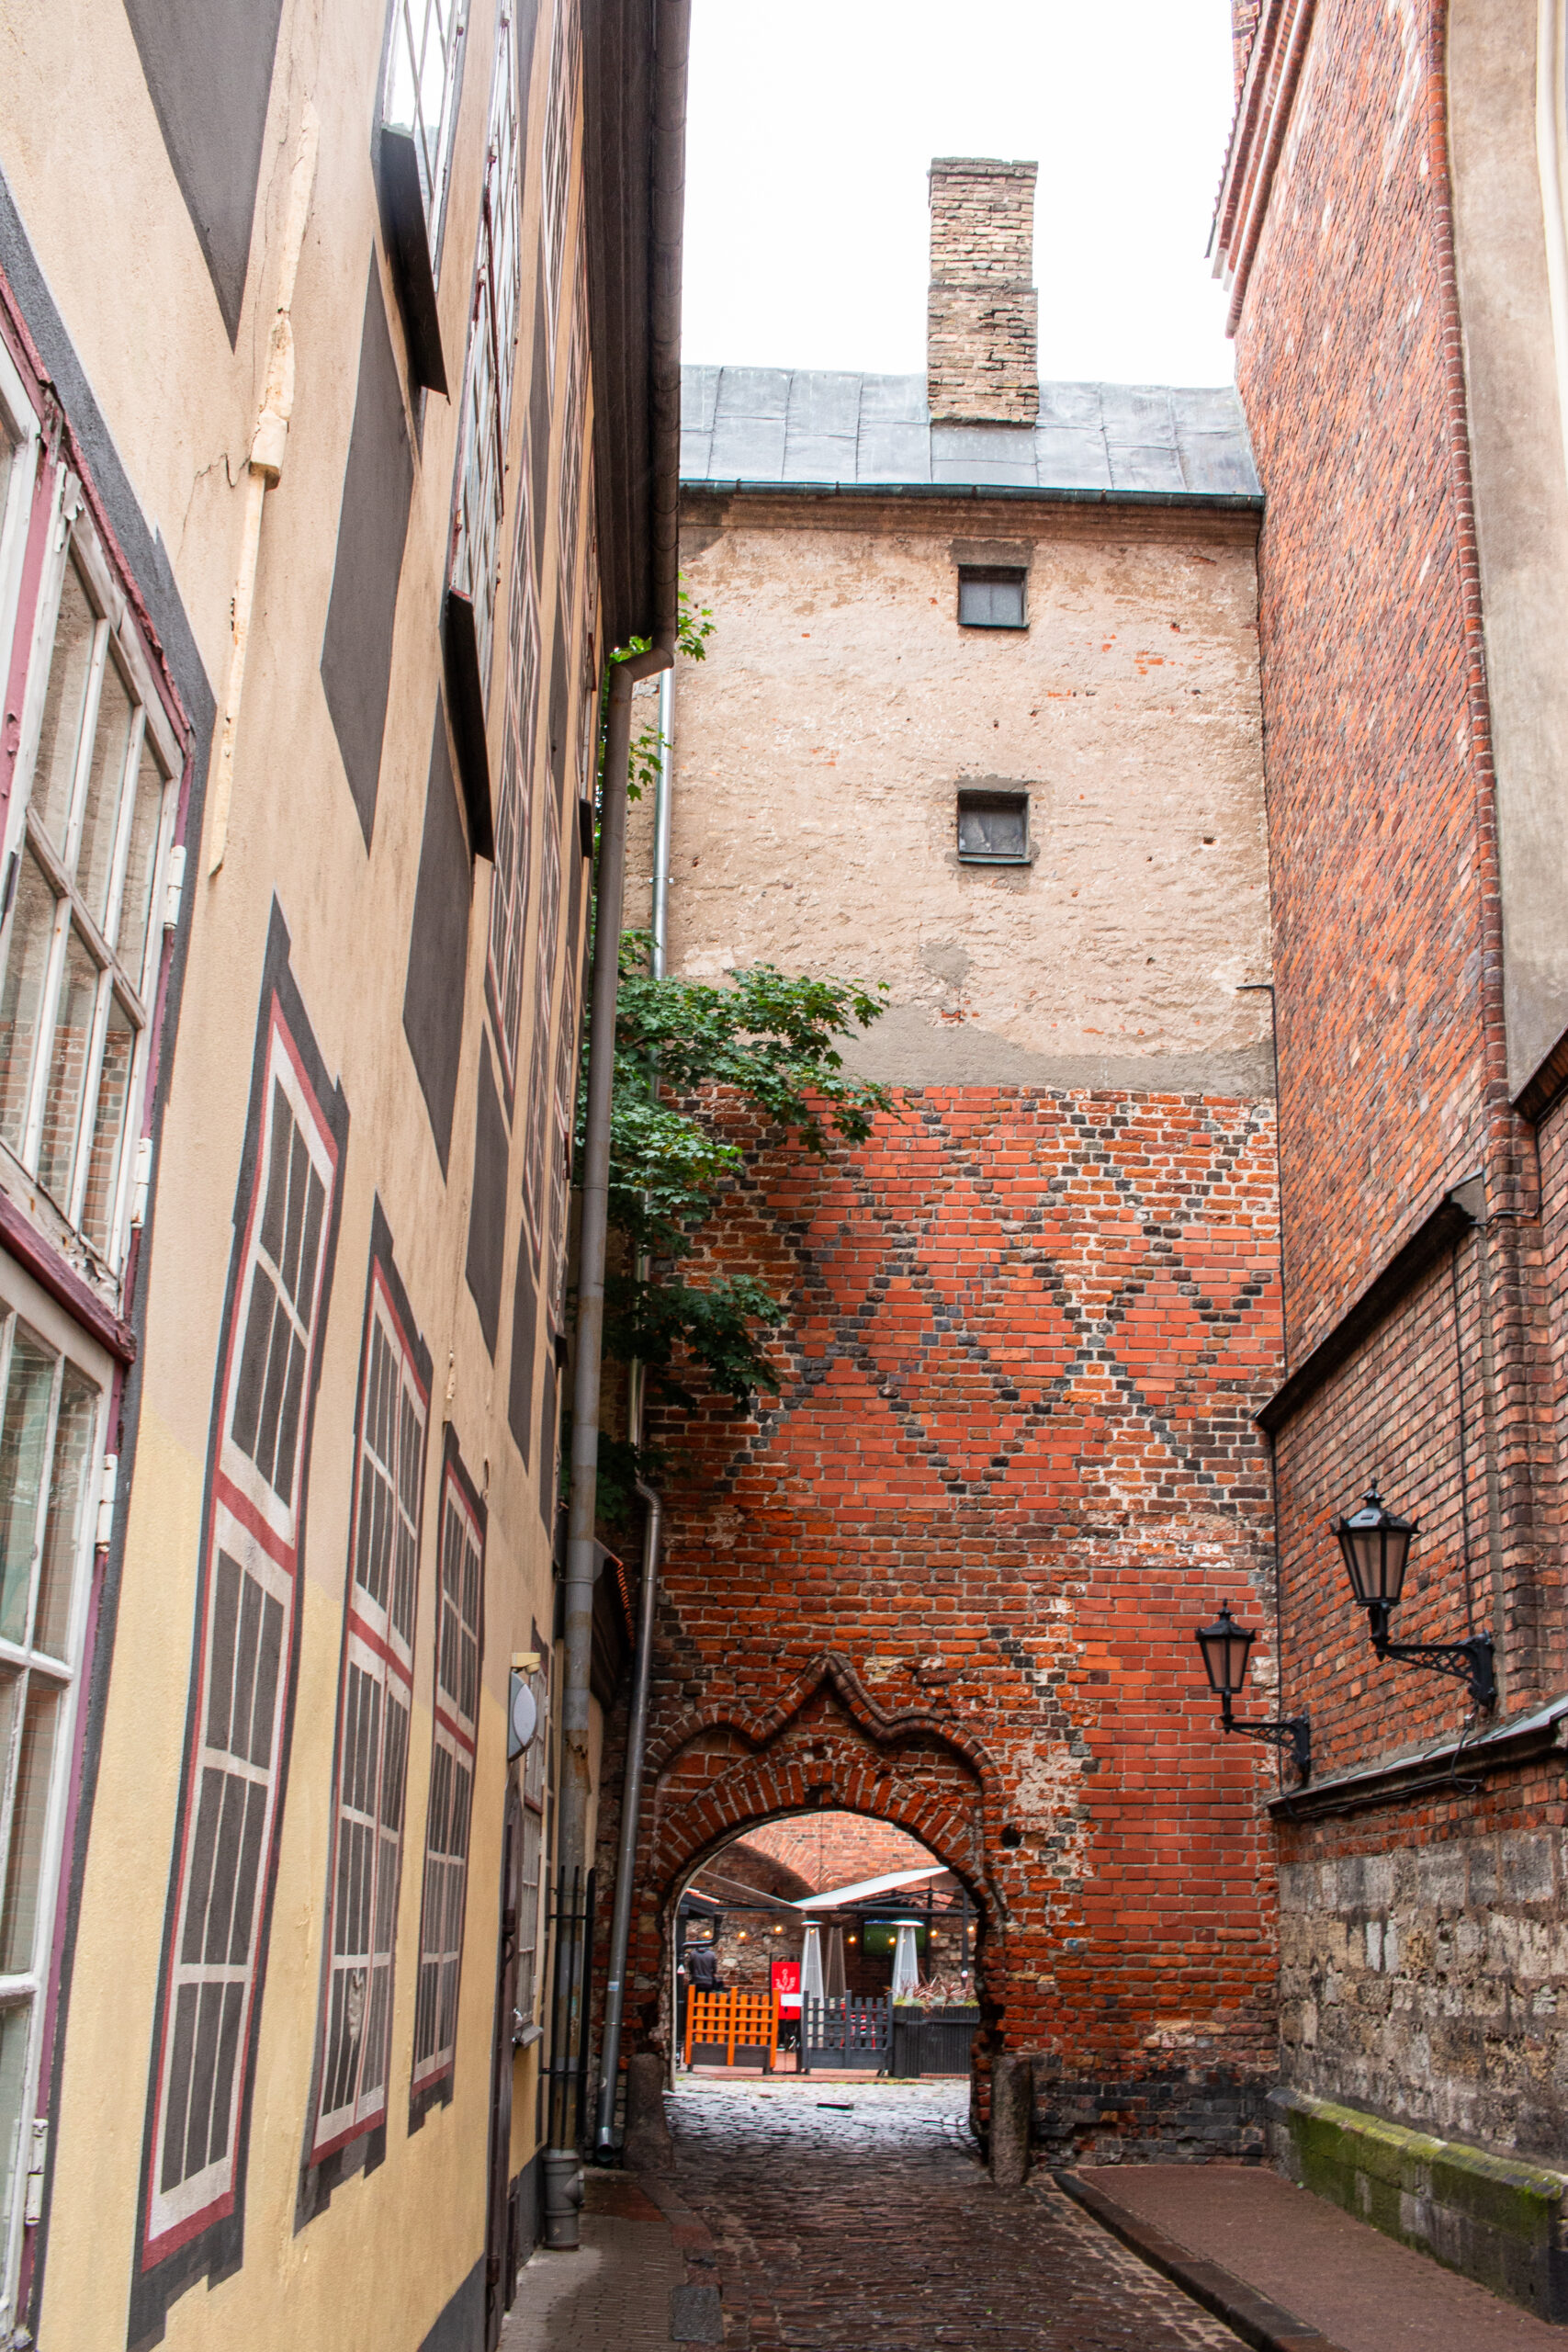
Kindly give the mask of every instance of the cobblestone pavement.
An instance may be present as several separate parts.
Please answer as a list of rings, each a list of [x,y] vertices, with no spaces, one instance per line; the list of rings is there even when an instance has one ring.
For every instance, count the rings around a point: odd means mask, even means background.
[[[1236,2352],[1239,2339],[1124,2249],[1066,2199],[1046,2187],[998,2192],[977,2161],[967,2131],[967,2081],[913,2084],[703,2083],[686,2081],[666,2103],[675,2140],[675,2185],[714,2236],[723,2296],[726,2346],[745,2352],[788,2346],[806,2352]]]

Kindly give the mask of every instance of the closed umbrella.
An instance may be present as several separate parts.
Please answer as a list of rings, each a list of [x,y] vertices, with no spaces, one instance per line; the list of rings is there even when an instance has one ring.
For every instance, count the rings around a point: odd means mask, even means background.
[[[828,1999],[841,2000],[845,1997],[847,1990],[844,1953],[843,1930],[841,1923],[835,1922],[830,1928],[827,1962],[826,1989]]]
[[[801,1961],[801,1990],[804,2017],[806,2002],[819,2001],[824,1997],[824,1986],[819,1923],[808,1918],[804,1924],[804,1939]]]
[[[919,1994],[919,1979],[916,1938],[918,1922],[910,1918],[896,1921],[897,1941],[894,1958],[891,1996],[894,2002],[915,1999]]]

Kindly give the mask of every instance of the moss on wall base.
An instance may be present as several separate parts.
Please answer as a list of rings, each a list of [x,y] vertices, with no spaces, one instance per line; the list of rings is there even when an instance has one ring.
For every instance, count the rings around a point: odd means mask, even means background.
[[[1270,2136],[1276,2159],[1287,2176],[1363,2221],[1550,2321],[1568,2320],[1568,2256],[1562,2248],[1563,2202],[1568,2176],[1452,2141],[1446,2141],[1302,2092],[1280,2088],[1269,2096]]]

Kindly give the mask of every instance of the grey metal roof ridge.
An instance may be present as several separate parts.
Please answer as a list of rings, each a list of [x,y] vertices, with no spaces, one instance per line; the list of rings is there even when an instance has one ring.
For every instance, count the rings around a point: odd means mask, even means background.
[[[706,491],[716,493],[857,498],[885,497],[1026,501],[1082,504],[1179,507],[1201,506],[1219,511],[1261,512],[1266,504],[1263,492],[1030,485],[1000,483],[807,482],[763,478],[720,478],[705,475],[682,475],[681,491]]]

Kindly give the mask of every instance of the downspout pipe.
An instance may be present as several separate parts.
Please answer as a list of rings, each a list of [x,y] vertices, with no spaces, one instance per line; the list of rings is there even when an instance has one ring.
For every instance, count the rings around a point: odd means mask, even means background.
[[[616,2150],[615,2114],[617,2095],[631,1905],[647,1737],[663,1501],[658,1489],[639,1478],[636,1488],[646,1509],[634,1679],[628,1723],[615,1897],[606,1987],[594,2151],[598,2162],[612,2161]],[[672,771],[673,669],[660,676],[659,711],[660,747],[655,799],[652,893],[652,973],[657,979],[665,976]],[[643,1366],[632,1366],[631,1427],[634,1442],[641,1445],[643,1408]]]
[[[636,1660],[628,1727],[599,2082],[594,2151],[599,2162],[611,2161],[615,2150],[615,2111],[617,2095],[630,1919],[649,1715],[661,1524],[661,1498],[658,1490],[639,1480],[636,1488],[646,1508]]]
[[[610,1139],[620,936],[624,919],[627,783],[633,689],[639,680],[669,670],[673,664],[678,622],[678,503],[680,429],[680,329],[689,0],[656,0],[649,298],[653,627],[648,650],[613,665],[609,690],[597,882],[590,1046],[584,1136],[568,1551],[564,1585],[565,1658],[561,1711],[563,1749],[557,1867],[587,1869],[591,1779],[589,1748],[592,1602],[598,1557],[595,1541]]]

